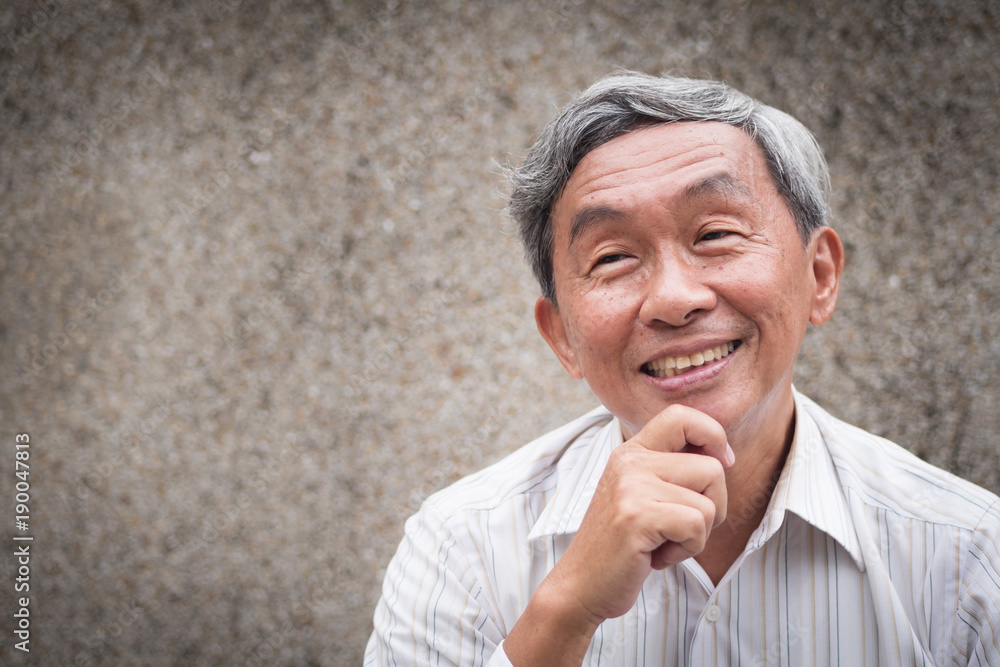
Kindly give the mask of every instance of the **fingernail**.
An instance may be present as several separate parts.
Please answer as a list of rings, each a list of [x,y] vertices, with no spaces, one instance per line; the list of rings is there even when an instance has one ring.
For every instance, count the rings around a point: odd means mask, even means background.
[[[735,463],[736,459],[735,453],[731,446],[727,442],[727,449],[726,453],[727,457],[727,465],[731,466]]]

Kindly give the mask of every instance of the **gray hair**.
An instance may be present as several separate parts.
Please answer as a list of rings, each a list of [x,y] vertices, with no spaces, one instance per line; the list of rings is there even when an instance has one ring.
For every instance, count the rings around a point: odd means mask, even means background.
[[[527,260],[546,298],[556,303],[552,258],[551,210],[577,165],[587,153],[619,136],[651,125],[690,121],[715,121],[733,125],[745,131],[763,152],[773,182],[789,208],[804,244],[808,242],[813,230],[826,224],[829,177],[823,153],[812,134],[796,119],[719,82],[675,77],[659,77],[633,72],[622,72],[600,79],[565,108],[545,130],[529,150],[520,168],[507,170],[512,187],[507,210],[517,225]]]

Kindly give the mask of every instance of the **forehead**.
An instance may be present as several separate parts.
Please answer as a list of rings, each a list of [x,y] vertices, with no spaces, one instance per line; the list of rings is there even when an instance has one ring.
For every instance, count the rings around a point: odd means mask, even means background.
[[[718,122],[684,122],[647,127],[621,136],[598,147],[586,155],[573,171],[562,193],[553,207],[553,217],[557,219],[572,216],[580,209],[606,206],[623,211],[631,207],[648,204],[651,200],[662,201],[684,195],[703,194],[724,196],[742,194],[760,197],[777,194],[770,177],[762,151],[742,129]]]

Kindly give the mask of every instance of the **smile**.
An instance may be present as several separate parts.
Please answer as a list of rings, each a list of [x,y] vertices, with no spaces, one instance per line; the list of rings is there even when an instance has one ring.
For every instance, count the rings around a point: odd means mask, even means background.
[[[642,371],[654,377],[672,377],[683,374],[714,360],[722,359],[734,351],[742,343],[739,341],[730,341],[730,342],[688,355],[683,355],[674,357],[668,356],[643,364]]]

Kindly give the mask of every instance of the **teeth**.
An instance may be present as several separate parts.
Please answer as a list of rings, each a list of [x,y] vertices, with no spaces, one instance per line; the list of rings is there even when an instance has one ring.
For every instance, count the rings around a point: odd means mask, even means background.
[[[684,355],[675,357],[664,357],[653,361],[647,364],[648,372],[657,377],[672,377],[693,367],[698,367],[714,360],[721,359],[735,350],[735,342],[731,342],[694,353],[688,356]]]

